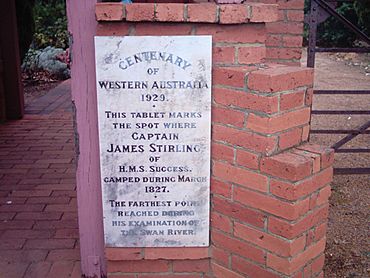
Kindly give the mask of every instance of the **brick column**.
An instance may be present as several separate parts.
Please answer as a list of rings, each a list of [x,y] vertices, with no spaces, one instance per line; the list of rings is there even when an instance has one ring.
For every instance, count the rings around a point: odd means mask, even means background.
[[[214,277],[295,277],[315,277],[321,274],[324,256],[326,224],[332,172],[333,152],[329,149],[306,143],[309,129],[310,111],[312,92],[313,73],[311,69],[276,65],[266,65],[260,69],[247,72],[243,69],[226,68],[216,69],[223,73],[215,76],[213,129],[212,236],[212,268]]]
[[[106,248],[106,257],[108,261],[108,274],[114,277],[208,277],[315,277],[322,275],[328,203],[332,173],[333,152],[329,149],[307,143],[309,128],[313,78],[312,69],[265,63],[270,60],[266,50],[268,33],[266,23],[278,20],[278,6],[258,3],[246,4],[168,4],[138,3],[125,6],[119,3],[99,3],[96,8],[99,35],[213,35],[213,100],[212,115],[211,242],[209,248]]]

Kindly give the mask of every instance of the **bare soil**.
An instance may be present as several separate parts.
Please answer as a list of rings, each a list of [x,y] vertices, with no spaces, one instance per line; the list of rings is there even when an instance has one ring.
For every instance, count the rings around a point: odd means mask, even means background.
[[[336,175],[332,184],[332,195],[330,199],[330,210],[327,239],[326,258],[324,270],[327,278],[345,277],[356,278],[370,277],[370,243],[369,238],[370,200],[369,196],[370,180],[370,174],[366,175]],[[364,90],[370,90],[370,54],[336,54],[318,53],[316,57],[315,74],[315,89]],[[313,105],[313,110],[370,110],[370,95],[315,95]],[[312,129],[356,129],[370,120],[370,115],[356,115],[345,114],[341,115],[312,115]],[[345,168],[370,168],[370,152],[366,153],[336,153],[334,167]],[[330,146],[346,136],[342,134],[329,135],[325,134],[312,134],[309,141],[320,144]],[[370,149],[370,134],[361,134],[342,146],[343,149],[351,148]],[[301,62],[305,65],[305,56]]]

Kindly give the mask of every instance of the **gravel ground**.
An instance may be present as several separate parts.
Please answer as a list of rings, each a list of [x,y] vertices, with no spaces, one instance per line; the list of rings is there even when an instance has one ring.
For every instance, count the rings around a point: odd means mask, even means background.
[[[370,277],[370,244],[369,237],[370,201],[369,195],[370,175],[336,175],[332,184],[332,195],[330,199],[330,209],[326,251],[325,278],[360,277]],[[365,54],[359,55],[355,54],[341,55],[318,53],[316,57],[315,78],[315,89],[370,90],[370,73],[366,74],[369,69],[365,66],[370,63],[370,56]],[[314,95],[313,110],[370,110],[370,95]],[[370,120],[370,115],[312,115],[312,129],[356,129]],[[334,167],[341,168],[347,167],[354,168],[370,168],[370,153],[336,153]],[[347,135],[312,134],[310,138],[311,142],[330,146]],[[356,137],[340,148],[353,148],[370,149],[370,134],[364,134]],[[301,63],[305,64],[305,57]]]

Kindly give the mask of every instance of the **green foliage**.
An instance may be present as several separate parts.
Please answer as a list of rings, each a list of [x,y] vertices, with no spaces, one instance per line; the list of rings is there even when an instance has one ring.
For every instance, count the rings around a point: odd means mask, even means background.
[[[324,22],[318,26],[317,45],[324,46],[350,47],[352,46],[356,38],[356,35],[335,18],[331,16]],[[355,11],[352,3],[343,2],[337,9],[337,12],[356,25],[357,23],[357,15]]]
[[[358,16],[358,21],[359,25],[363,27],[363,31],[368,35],[370,35],[370,0],[364,0],[360,1],[355,1],[354,6],[354,8]]]
[[[34,12],[35,32],[33,38],[33,48],[38,49],[44,48],[48,46],[52,46],[64,49],[68,47],[68,35],[67,26],[66,7],[65,0],[36,0],[34,8]]]
[[[354,32],[349,29],[331,15],[327,20],[318,25],[317,36],[317,45],[323,47],[350,47],[354,46],[357,39],[358,39]],[[359,0],[351,2],[338,2],[338,6],[336,7],[336,11],[362,30],[364,32],[368,35],[370,35],[370,0]],[[305,13],[309,13],[309,4],[310,0],[305,0]],[[305,30],[304,34],[306,43],[308,38],[308,26],[305,26]]]

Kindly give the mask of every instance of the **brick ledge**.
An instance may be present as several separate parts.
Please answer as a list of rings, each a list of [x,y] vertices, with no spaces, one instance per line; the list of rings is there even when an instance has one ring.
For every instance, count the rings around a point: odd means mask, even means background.
[[[274,22],[278,20],[278,6],[274,4],[251,3],[241,4],[224,4],[220,5],[211,3],[195,4],[163,3],[134,3],[130,4],[114,3],[97,3],[95,11],[97,22],[116,21],[139,22],[143,21],[150,22],[177,22],[231,24],[259,23]]]

